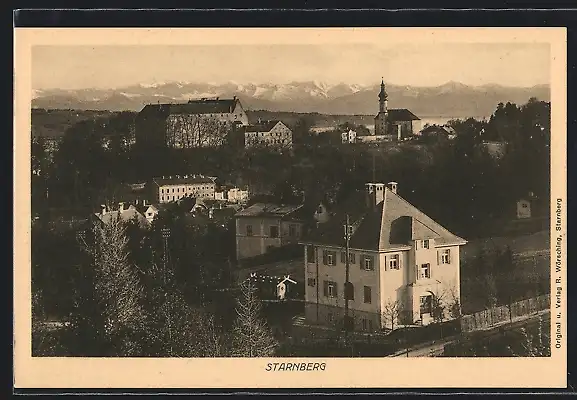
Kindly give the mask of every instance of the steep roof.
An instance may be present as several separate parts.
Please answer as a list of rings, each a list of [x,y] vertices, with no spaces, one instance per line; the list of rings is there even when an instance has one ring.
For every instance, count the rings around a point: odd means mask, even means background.
[[[269,121],[264,121],[260,123],[244,126],[244,131],[247,132],[268,132],[274,128],[277,124],[281,122],[282,121],[276,120],[273,120]]]
[[[388,120],[397,122],[398,121],[407,121],[420,120],[420,118],[418,117],[409,110],[407,109],[389,109],[387,110],[388,116]]]
[[[122,211],[118,210],[112,211],[108,211],[103,215],[100,213],[93,214],[100,220],[105,223],[108,223],[119,217],[123,221],[128,222],[136,218],[136,219],[141,227],[146,227],[150,225],[149,221],[133,206],[131,206],[126,209]]]
[[[288,216],[303,207],[303,205],[288,205],[284,204],[264,203],[256,203],[242,210],[235,214],[236,217],[279,217],[283,218]]]
[[[358,193],[353,194],[351,203],[343,207],[326,223],[321,225],[304,238],[302,242],[340,246],[344,246],[344,235],[345,213],[349,211],[349,220],[354,229],[349,242],[351,248],[381,251],[397,249],[410,246],[412,240],[435,239],[435,245],[455,245],[466,244],[465,240],[455,235],[386,187],[383,201],[373,207],[366,207],[366,200],[359,200]]]
[[[175,114],[216,114],[231,113],[235,110],[236,105],[240,103],[239,99],[234,98],[232,99],[208,99],[190,100],[186,103],[176,104],[147,104],[140,112],[145,114],[150,113],[154,113],[158,115],[166,117]]]

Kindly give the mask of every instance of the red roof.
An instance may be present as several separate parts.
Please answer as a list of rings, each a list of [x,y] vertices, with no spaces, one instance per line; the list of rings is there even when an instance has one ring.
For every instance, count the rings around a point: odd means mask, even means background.
[[[350,223],[355,227],[350,239],[350,248],[380,251],[392,250],[410,246],[412,240],[435,239],[435,245],[457,245],[466,244],[465,240],[455,235],[386,187],[384,194],[384,200],[374,207],[367,207],[365,201],[356,201],[355,207],[348,207]],[[344,246],[344,229],[346,210],[341,210],[326,223],[321,225],[310,233],[302,242],[305,243]]]

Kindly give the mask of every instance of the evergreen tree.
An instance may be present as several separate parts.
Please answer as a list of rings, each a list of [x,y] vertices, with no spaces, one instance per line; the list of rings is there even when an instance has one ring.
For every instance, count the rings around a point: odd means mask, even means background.
[[[261,308],[260,302],[256,296],[256,290],[250,279],[240,284],[240,294],[236,310],[237,316],[233,330],[232,351],[232,355],[236,357],[269,357],[273,355],[278,344],[266,324],[261,318],[260,312]]]

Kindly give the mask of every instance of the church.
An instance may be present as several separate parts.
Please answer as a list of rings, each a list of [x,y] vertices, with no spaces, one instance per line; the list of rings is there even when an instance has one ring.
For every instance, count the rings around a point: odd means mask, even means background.
[[[380,92],[378,96],[379,100],[379,112],[375,117],[375,130],[374,135],[384,141],[399,141],[404,140],[416,134],[418,130],[417,123],[421,119],[407,109],[388,109],[388,95],[385,88],[384,79],[381,84]]]

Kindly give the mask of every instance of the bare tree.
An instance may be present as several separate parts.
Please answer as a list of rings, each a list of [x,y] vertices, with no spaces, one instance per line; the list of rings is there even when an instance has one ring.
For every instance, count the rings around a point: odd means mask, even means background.
[[[261,318],[260,313],[261,309],[261,305],[255,294],[256,290],[250,279],[240,283],[240,294],[236,311],[237,315],[233,331],[232,355],[238,357],[269,357],[273,355],[278,344],[266,324]]]
[[[382,315],[384,320],[388,323],[390,323],[390,328],[392,332],[395,328],[402,313],[402,307],[400,301],[396,300],[389,299],[383,306],[382,311]]]
[[[113,345],[115,354],[120,356],[137,354],[141,351],[133,336],[144,329],[145,314],[141,304],[143,290],[133,266],[129,264],[128,259],[127,244],[128,240],[125,234],[125,228],[119,216],[106,223],[101,224],[97,223],[94,227],[95,244],[91,252],[93,257],[95,298],[99,305],[99,309],[102,313],[103,333],[106,340]]]
[[[432,317],[435,322],[442,323],[445,319],[445,315],[447,307],[447,294],[448,292],[446,288],[438,288],[433,292],[432,301]]]
[[[459,293],[456,284],[453,283],[447,287],[446,291],[447,295],[446,294],[447,300],[447,309],[451,318],[456,319],[461,317],[461,305]]]

